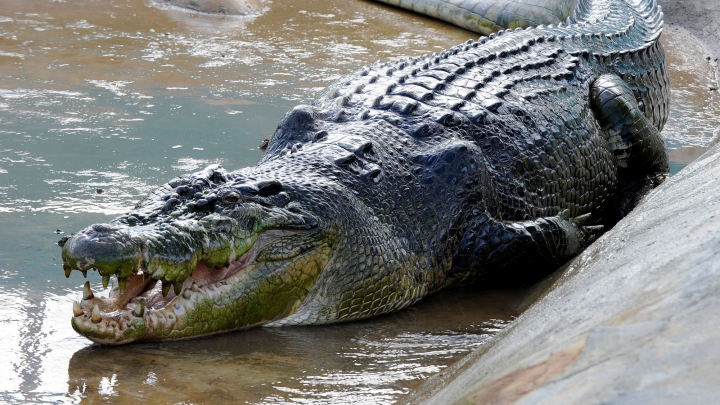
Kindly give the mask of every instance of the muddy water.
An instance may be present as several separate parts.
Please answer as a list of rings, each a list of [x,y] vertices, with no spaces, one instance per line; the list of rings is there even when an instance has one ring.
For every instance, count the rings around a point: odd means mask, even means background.
[[[74,231],[93,222],[105,221],[124,211],[155,186],[172,177],[218,161],[230,170],[255,163],[259,156],[256,145],[272,131],[287,109],[312,97],[336,78],[378,59],[424,54],[451,46],[475,35],[436,22],[365,1],[278,0],[267,2],[264,14],[248,17],[209,17],[167,7],[151,6],[139,0],[28,0],[3,2],[0,11],[0,346],[0,403],[260,403],[389,403],[481,344],[513,318],[521,292],[444,292],[410,309],[370,321],[324,327],[260,329],[187,342],[132,346],[112,349],[93,347],[69,327],[71,301],[80,297],[81,278],[64,279],[59,262],[58,233]],[[673,115],[665,131],[677,170],[706,146],[719,119],[717,92],[708,91],[712,72],[703,62],[701,48],[672,26],[663,37],[668,50],[673,84]],[[89,275],[94,291],[101,291],[99,277]]]
[[[704,153],[712,140],[720,135],[720,93],[717,88],[717,79],[707,60],[702,45],[683,28],[667,24],[661,39],[667,53],[667,62],[672,84],[671,99],[671,109],[668,121],[662,133],[670,152],[671,173],[675,173]]]

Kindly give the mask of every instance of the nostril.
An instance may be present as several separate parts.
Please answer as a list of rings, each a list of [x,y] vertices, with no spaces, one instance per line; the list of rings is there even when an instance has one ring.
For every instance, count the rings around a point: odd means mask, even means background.
[[[258,191],[257,195],[261,197],[269,197],[277,194],[283,191],[283,188],[281,183],[272,179],[271,181],[265,181],[257,183],[256,184]]]

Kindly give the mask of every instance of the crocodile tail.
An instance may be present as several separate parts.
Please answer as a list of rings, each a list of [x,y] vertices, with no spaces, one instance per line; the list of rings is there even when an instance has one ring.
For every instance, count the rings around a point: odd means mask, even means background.
[[[565,22],[571,15],[578,1],[582,2],[587,0],[474,0],[470,1],[440,0],[374,0],[402,8],[447,22],[457,26],[483,35],[487,35],[500,30],[532,27],[540,25],[549,25]]]
[[[653,43],[659,39],[664,25],[662,9],[656,0],[627,0],[628,3],[637,11],[638,15],[643,16],[642,20],[639,24],[645,33],[647,43]]]
[[[592,4],[593,0],[579,0],[571,16],[568,21],[570,23],[577,23],[581,21],[587,21],[589,18],[593,9]]]

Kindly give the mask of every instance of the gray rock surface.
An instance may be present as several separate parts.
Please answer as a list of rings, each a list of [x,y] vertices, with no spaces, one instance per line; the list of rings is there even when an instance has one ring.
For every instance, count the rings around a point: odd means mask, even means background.
[[[720,213],[720,144],[716,146],[648,195],[635,210],[550,280],[545,295],[521,315],[514,324],[494,338],[493,343],[421,388],[409,400],[414,403],[497,404],[664,404],[716,404],[720,395]]]

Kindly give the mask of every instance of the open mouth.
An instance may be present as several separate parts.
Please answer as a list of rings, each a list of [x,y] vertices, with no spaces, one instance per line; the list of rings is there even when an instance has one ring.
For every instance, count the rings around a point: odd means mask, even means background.
[[[96,297],[90,287],[89,281],[84,284],[82,301],[73,303],[72,326],[77,332],[98,343],[114,345],[139,340],[153,340],[151,336],[160,333],[164,339],[178,339],[200,336],[253,326],[258,323],[243,324],[239,323],[218,329],[198,317],[198,309],[226,303],[242,294],[237,291],[253,268],[257,266],[258,254],[262,262],[267,259],[265,251],[268,246],[280,243],[296,235],[296,231],[263,231],[248,251],[238,258],[222,266],[208,266],[203,262],[197,264],[191,275],[181,284],[159,283],[148,274],[141,270],[123,279],[124,285],[120,289],[120,279],[114,282],[107,298]],[[314,246],[306,244],[282,256],[268,265],[265,269],[280,268],[286,263],[312,250]]]

